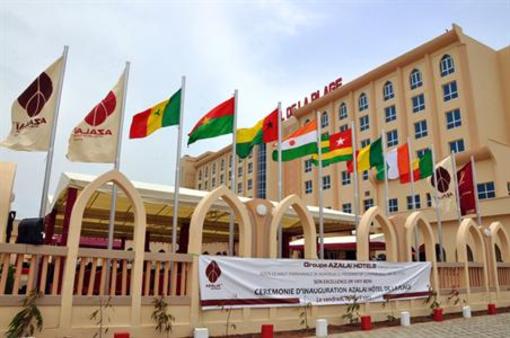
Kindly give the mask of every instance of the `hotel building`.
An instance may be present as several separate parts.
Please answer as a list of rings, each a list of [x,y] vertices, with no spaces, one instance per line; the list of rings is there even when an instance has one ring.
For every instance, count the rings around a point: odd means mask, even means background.
[[[413,157],[420,157],[425,149],[433,149],[437,163],[454,151],[458,168],[468,162],[471,155],[475,158],[478,194],[484,223],[506,219],[506,227],[510,227],[510,107],[510,46],[495,50],[464,34],[461,27],[454,24],[450,30],[293,111],[293,116],[285,121],[284,136],[314,118],[319,111],[322,132],[331,134],[349,128],[353,121],[358,149],[369,144],[384,133],[387,151],[409,141]],[[244,196],[277,199],[277,167],[271,156],[273,145],[256,146],[250,158],[238,162],[238,194]],[[184,156],[182,164],[184,186],[201,190],[211,190],[221,184],[229,184],[230,145],[217,152],[207,152],[197,157]],[[354,178],[348,174],[345,161],[323,168],[322,188],[325,207],[354,213]],[[309,205],[318,205],[318,171],[309,157],[284,163],[284,195],[296,193]],[[384,182],[377,181],[374,170],[358,175],[360,213],[374,205],[385,206]],[[410,184],[401,184],[397,181],[389,181],[388,206],[391,215],[410,212],[413,208],[413,201]],[[414,209],[424,210],[431,221],[435,222],[436,216],[432,209],[432,190],[426,179],[414,184]],[[456,210],[450,210],[442,219],[446,222],[458,219]]]

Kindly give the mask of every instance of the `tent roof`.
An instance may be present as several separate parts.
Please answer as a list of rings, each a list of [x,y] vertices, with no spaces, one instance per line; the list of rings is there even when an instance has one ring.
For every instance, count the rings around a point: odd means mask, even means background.
[[[136,181],[131,181],[143,200],[146,209],[148,230],[153,240],[169,241],[170,237],[173,212],[174,186],[162,185]],[[99,188],[90,200],[85,211],[83,222],[83,231],[85,235],[102,237],[108,229],[111,196],[111,183]],[[65,209],[68,188],[75,188],[80,191],[98,176],[75,173],[65,172],[62,173],[57,186],[56,192],[50,202],[50,210],[57,210],[56,226],[57,232],[62,225]],[[218,200],[213,205],[206,219],[204,230],[204,241],[213,240],[218,240],[217,236],[228,236],[229,208],[225,201]],[[197,204],[209,192],[186,188],[179,188],[179,220],[184,221],[189,220]],[[131,204],[121,189],[118,189],[116,214],[115,231],[132,233],[133,219]],[[335,231],[351,229],[354,223],[354,215],[335,210],[324,208],[324,219],[325,231]],[[302,232],[299,226],[299,219],[293,209],[289,208],[282,221],[283,227],[297,234]],[[317,224],[319,217],[319,208],[315,206],[307,206]],[[248,202],[251,198],[239,197],[242,202]]]

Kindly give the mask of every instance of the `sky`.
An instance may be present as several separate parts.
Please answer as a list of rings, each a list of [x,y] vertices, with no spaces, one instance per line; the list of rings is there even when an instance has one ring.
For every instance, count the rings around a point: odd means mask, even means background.
[[[184,134],[188,133],[199,118],[217,104],[230,97],[235,89],[239,90],[238,127],[248,127],[273,110],[279,100],[284,108],[341,76],[345,83],[443,33],[457,22],[465,33],[497,50],[510,44],[510,1],[271,1],[8,1],[0,0],[0,140],[9,134],[12,103],[37,75],[62,54],[64,44],[70,46],[60,108],[50,189],[52,195],[62,172],[73,172],[98,175],[111,169],[111,164],[74,163],[66,160],[67,142],[71,131],[115,84],[127,61],[131,62],[125,116],[120,169],[132,180],[161,184],[173,184],[176,159],[177,128],[171,127],[160,130],[145,139],[128,140],[128,130],[133,115],[168,97],[179,88],[182,74],[187,78],[184,109]],[[16,152],[0,147],[0,161],[15,162],[17,168],[12,209],[18,211],[18,218],[38,216],[46,157],[45,152]],[[183,140],[183,154],[198,155],[206,151],[217,151],[232,142],[230,135],[194,143],[188,148]]]

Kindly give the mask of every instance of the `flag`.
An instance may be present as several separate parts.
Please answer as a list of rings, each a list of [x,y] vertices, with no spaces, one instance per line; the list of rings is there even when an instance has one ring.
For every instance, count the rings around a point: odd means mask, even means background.
[[[390,150],[386,154],[386,169],[389,180],[400,179],[400,183],[410,183],[410,178],[409,171],[412,166],[414,182],[432,175],[432,155],[430,150],[427,150],[423,156],[419,159],[414,159],[411,166],[410,164],[408,143],[402,145],[395,149]],[[378,170],[377,179],[384,180],[384,168],[381,166]]]
[[[322,154],[322,165],[325,166],[338,162],[352,160],[352,134],[350,129],[348,130],[333,134],[330,136],[326,135],[322,136],[321,146]],[[318,165],[318,154],[312,154],[312,160],[315,165]]]
[[[476,206],[475,192],[475,187],[473,181],[473,169],[472,164],[473,163],[469,162],[461,168],[457,173],[458,188],[460,205],[461,215],[464,216],[468,214],[473,214],[477,213]]]
[[[125,71],[112,90],[108,92],[105,98],[95,106],[73,130],[69,138],[68,152],[66,156],[70,161],[81,162],[108,163],[114,163],[117,150],[117,142],[122,111],[122,107],[124,98],[125,76]]]
[[[444,159],[435,166],[435,181],[432,175],[428,180],[428,181],[432,189],[437,189],[438,200],[437,203],[433,200],[434,207],[438,207],[442,212],[449,212],[456,202],[454,182],[453,174],[454,174],[451,155]]]
[[[188,142],[188,146],[198,140],[203,139],[210,138],[231,133],[233,132],[233,121],[235,106],[235,97],[232,97],[215,107],[200,119],[195,125],[188,135],[189,137]]]
[[[371,144],[361,149],[357,157],[357,166],[358,172],[362,172],[369,169],[373,167],[379,167],[383,165],[384,161],[383,162],[382,140],[380,137]]]
[[[131,125],[129,138],[144,138],[160,128],[179,124],[181,103],[181,89],[180,89],[168,99],[159,103],[156,105],[133,116]]]
[[[281,145],[282,161],[288,161],[312,154],[317,153],[318,150],[317,145],[317,121],[313,121],[306,124],[288,136],[283,140]],[[272,156],[274,161],[278,161],[278,151],[274,149]]]
[[[252,128],[242,128],[237,130],[236,141],[236,153],[241,158],[246,158],[250,154],[253,147],[255,145],[263,143],[268,143],[277,140],[278,136],[278,109],[256,123]]]
[[[12,104],[11,111],[12,124],[10,133],[5,140],[0,143],[0,145],[13,150],[24,151],[48,151],[50,144],[51,134],[56,108],[58,92],[62,80],[61,76],[64,63],[64,57],[60,57],[37,77]]]

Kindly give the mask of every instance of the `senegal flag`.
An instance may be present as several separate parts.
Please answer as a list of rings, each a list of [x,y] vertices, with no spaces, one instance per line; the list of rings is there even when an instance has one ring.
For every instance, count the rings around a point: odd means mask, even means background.
[[[209,138],[231,133],[233,132],[233,122],[235,103],[235,97],[232,97],[214,108],[205,115],[198,121],[189,134],[188,145],[192,144],[198,140]]]
[[[276,141],[278,138],[278,110],[276,110],[256,123],[253,127],[238,129],[236,136],[236,154],[243,159],[249,156],[254,145]]]
[[[137,138],[144,138],[160,128],[179,124],[181,103],[181,88],[167,100],[163,101],[148,109],[133,116],[133,117],[130,129],[130,139]]]

